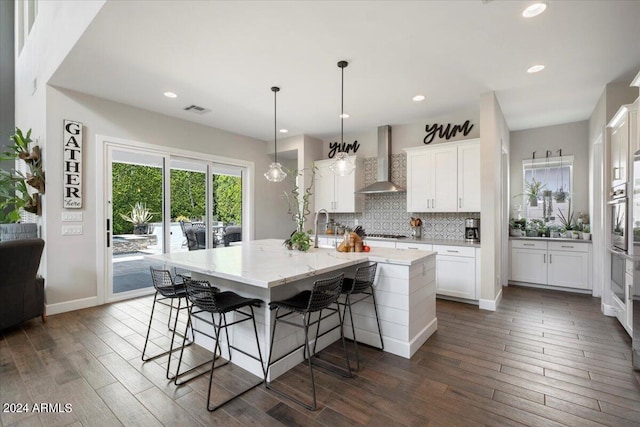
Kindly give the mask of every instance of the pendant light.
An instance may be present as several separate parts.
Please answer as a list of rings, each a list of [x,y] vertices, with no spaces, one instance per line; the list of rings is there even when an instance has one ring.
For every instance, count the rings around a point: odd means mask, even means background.
[[[348,156],[346,152],[339,152],[336,157],[336,160],[330,165],[330,169],[337,175],[344,176],[351,174],[355,168],[355,164]],[[337,65],[341,70],[341,78],[342,82],[341,87],[341,112],[340,116],[341,124],[340,147],[344,142],[343,131],[344,127],[343,122],[345,117],[349,117],[344,114],[344,68],[348,67],[348,62],[343,60],[338,62]]]
[[[267,180],[271,182],[279,182],[283,181],[287,177],[287,173],[282,170],[282,166],[277,160],[277,102],[276,97],[280,87],[271,87],[271,89],[274,93],[274,153],[275,157],[274,162],[271,163],[268,170],[264,175]]]

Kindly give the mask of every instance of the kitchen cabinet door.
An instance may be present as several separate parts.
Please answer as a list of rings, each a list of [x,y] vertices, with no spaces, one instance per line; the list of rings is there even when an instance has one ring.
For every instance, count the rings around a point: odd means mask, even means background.
[[[430,202],[432,182],[431,174],[432,164],[431,166],[432,158],[428,152],[424,151],[420,153],[412,153],[407,156],[407,212],[428,212],[430,208]]]
[[[582,289],[589,289],[588,270],[588,253],[584,252],[556,251],[550,250],[548,253],[548,263],[547,284],[557,286]]]
[[[353,161],[356,162],[356,168],[353,173],[345,176],[338,176],[330,169],[333,159],[316,161],[315,164],[317,168],[313,191],[316,211],[323,208],[330,212],[351,213],[362,212],[364,208],[364,195],[353,193],[364,186],[364,166],[363,162],[352,156]]]
[[[473,300],[477,299],[475,291],[475,258],[445,255],[437,254],[436,261],[436,284],[437,294]]]
[[[431,203],[430,212],[457,212],[457,206],[457,146],[451,147],[432,149],[432,174]]]
[[[545,250],[516,248],[514,247],[511,252],[511,280],[525,282],[541,284],[547,284],[547,251]]]
[[[349,175],[343,176],[335,175],[335,206],[334,211],[346,213],[353,212],[362,212],[364,207],[364,194],[356,194],[355,191],[360,190],[364,185],[364,180],[362,177],[364,176],[363,165],[361,164],[356,166],[356,169]]]
[[[330,212],[335,211],[334,206],[335,180],[333,171],[329,168],[330,164],[329,162],[316,162],[317,170],[314,184],[315,202],[315,209],[317,211],[323,208]]]
[[[458,147],[458,212],[480,212],[480,146],[479,142],[469,143]]]

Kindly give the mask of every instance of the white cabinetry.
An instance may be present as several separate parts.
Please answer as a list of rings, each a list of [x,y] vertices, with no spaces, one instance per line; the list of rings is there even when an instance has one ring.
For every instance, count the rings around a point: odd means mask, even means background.
[[[477,300],[476,289],[476,265],[475,248],[471,247],[461,247],[453,246],[433,245],[433,250],[437,252],[436,263],[436,284],[437,294],[473,300]]]
[[[314,188],[316,211],[323,208],[331,212],[351,213],[362,212],[364,208],[364,195],[354,193],[359,190],[364,186],[364,168],[363,161],[353,156],[349,156],[356,164],[356,168],[353,173],[345,176],[338,176],[330,169],[330,165],[335,161],[332,159],[316,161],[315,164],[318,169],[316,173]]]
[[[615,186],[627,183],[629,177],[627,165],[630,147],[629,130],[629,114],[631,105],[622,105],[614,117],[607,126],[609,129],[610,151],[610,173],[612,186]]]
[[[439,144],[433,146],[404,149],[407,153],[407,212],[475,212],[480,211],[480,151],[479,138],[462,142]]]
[[[573,241],[511,240],[511,261],[510,265],[512,281],[579,289],[587,290],[592,288],[589,272],[590,261],[590,244],[585,242]]]

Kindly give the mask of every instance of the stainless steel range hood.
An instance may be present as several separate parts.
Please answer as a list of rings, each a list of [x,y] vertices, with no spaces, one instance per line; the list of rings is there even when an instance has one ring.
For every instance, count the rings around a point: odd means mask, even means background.
[[[376,182],[357,191],[355,193],[364,194],[393,193],[406,191],[406,190],[390,181],[391,171],[391,127],[388,125],[378,127],[378,139],[377,146],[378,150],[377,157],[377,180]]]

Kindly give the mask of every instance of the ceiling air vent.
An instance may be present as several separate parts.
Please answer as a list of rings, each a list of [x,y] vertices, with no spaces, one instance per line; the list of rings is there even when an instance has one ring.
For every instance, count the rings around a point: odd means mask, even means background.
[[[204,114],[211,111],[211,110],[195,105],[191,105],[183,109],[186,111],[188,111],[197,114]]]

